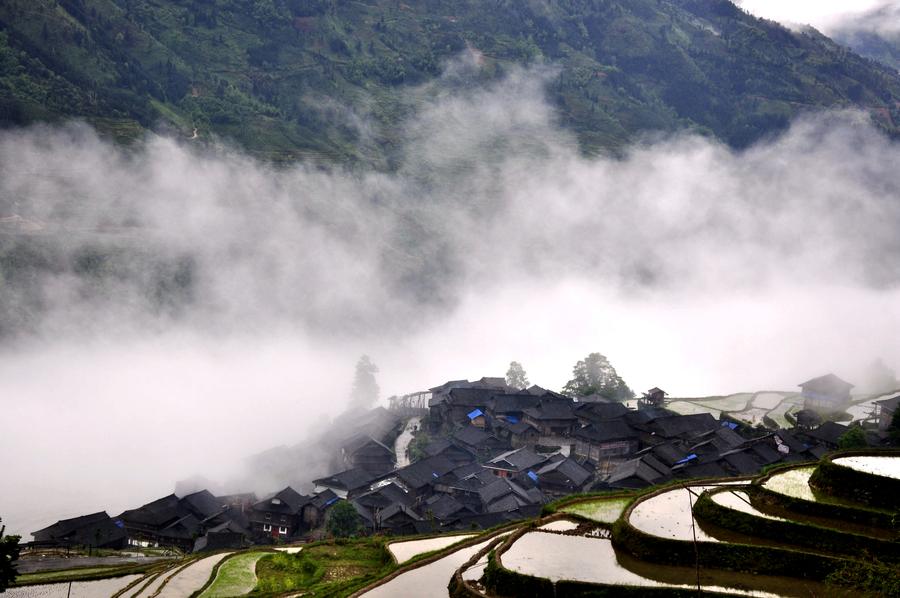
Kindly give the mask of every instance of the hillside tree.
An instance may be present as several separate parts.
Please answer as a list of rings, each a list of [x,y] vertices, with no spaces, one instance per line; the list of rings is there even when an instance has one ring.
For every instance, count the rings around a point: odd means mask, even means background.
[[[336,503],[332,508],[327,521],[326,529],[332,536],[342,538],[353,536],[359,532],[361,528],[361,518],[355,507],[348,501],[342,500]]]
[[[19,548],[18,544],[20,537],[15,535],[9,536],[5,535],[5,526],[2,525],[2,519],[0,519],[0,593],[4,592],[6,588],[14,582],[17,575],[17,571],[14,562],[18,559],[19,553]]]
[[[374,406],[378,399],[380,390],[376,380],[375,375],[379,371],[377,366],[373,363],[368,355],[362,355],[357,363],[350,400],[350,409],[369,409]]]
[[[623,401],[633,398],[634,394],[606,357],[599,353],[592,353],[583,360],[577,362],[573,369],[573,377],[563,389],[563,393],[572,397],[586,396],[596,394],[609,399]]]
[[[900,408],[894,412],[894,413],[887,429],[889,440],[892,445],[900,446]]]
[[[506,382],[510,387],[522,390],[528,388],[530,384],[523,366],[518,361],[512,361],[506,374]]]
[[[855,425],[849,428],[847,432],[843,433],[838,439],[838,448],[843,449],[864,448],[868,446],[865,433],[861,426]]]

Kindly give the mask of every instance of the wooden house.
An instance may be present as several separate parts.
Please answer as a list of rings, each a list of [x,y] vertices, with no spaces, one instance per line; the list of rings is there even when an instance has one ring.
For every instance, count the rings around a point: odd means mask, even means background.
[[[850,390],[855,386],[843,380],[833,374],[829,374],[812,379],[800,384],[804,401],[804,408],[824,412],[839,412],[845,410],[851,402]]]
[[[877,408],[876,414],[879,431],[886,431],[891,424],[900,404],[900,394],[898,394],[894,397],[876,402]]]
[[[575,442],[575,455],[591,461],[607,471],[611,464],[624,460],[639,449],[639,432],[630,426],[622,419],[617,420],[597,421],[574,432]]]
[[[45,546],[63,546],[67,547],[82,546],[96,548],[107,548],[116,549],[125,548],[127,535],[122,522],[111,519],[107,513],[104,511],[88,515],[58,521],[52,525],[32,533],[35,543]]]
[[[259,539],[287,540],[299,534],[302,530],[302,509],[312,498],[298,493],[290,487],[286,488],[254,504],[249,518],[252,532]]]
[[[393,469],[396,461],[394,450],[368,435],[357,435],[344,442],[340,450],[343,463],[350,469],[358,468],[375,473],[385,473]]]

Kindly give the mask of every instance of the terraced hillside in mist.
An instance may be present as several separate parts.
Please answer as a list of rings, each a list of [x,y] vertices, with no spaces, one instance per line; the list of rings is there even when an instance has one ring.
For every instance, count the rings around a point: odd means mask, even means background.
[[[391,166],[398,158],[403,119],[444,86],[469,85],[501,77],[517,65],[545,65],[547,98],[558,108],[560,122],[573,132],[586,152],[618,148],[649,132],[691,129],[713,135],[738,148],[786,126],[790,118],[811,108],[855,106],[870,111],[881,128],[896,135],[900,123],[900,78],[895,70],[860,57],[815,32],[793,33],[774,23],[756,19],[725,0],[566,0],[552,3],[505,0],[365,0],[9,0],[0,4],[0,124],[6,126],[81,116],[115,138],[129,139],[150,128],[206,139],[213,134],[236,140],[246,149],[277,160],[304,157]],[[477,68],[446,69],[447,62],[465,54]]]

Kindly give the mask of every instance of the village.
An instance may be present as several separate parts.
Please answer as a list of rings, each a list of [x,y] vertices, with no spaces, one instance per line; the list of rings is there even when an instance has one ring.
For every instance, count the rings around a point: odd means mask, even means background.
[[[480,530],[539,515],[546,503],[567,495],[605,490],[638,489],[678,480],[752,475],[774,464],[814,461],[836,448],[885,445],[900,398],[900,390],[871,398],[863,421],[848,425],[829,420],[853,407],[852,385],[830,373],[803,383],[793,399],[799,408],[787,418],[795,424],[789,429],[763,424],[752,426],[721,411],[717,419],[710,412],[678,414],[662,389],[652,388],[636,401],[620,401],[594,395],[572,397],[536,386],[516,388],[500,377],[450,381],[425,391],[389,399],[389,405],[342,418],[329,434],[335,437],[334,473],[309,481],[313,491],[305,495],[289,486],[263,498],[250,493],[217,496],[204,489],[179,496],[172,494],[113,516],[100,512],[64,520],[35,532],[27,548],[81,547],[109,549],[171,547],[187,553],[310,541],[326,538],[329,514],[340,502],[350,504],[357,515],[357,534],[409,535]],[[774,393],[756,393],[763,399]]]

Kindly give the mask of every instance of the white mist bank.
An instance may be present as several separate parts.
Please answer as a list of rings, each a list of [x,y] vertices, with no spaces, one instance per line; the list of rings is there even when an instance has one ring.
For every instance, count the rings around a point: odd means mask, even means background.
[[[83,128],[36,128],[0,133],[0,207],[47,226],[35,239],[63,240],[66,252],[126,246],[125,258],[98,277],[63,261],[22,280],[10,274],[0,287],[7,327],[21,327],[0,350],[0,465],[4,481],[0,513],[12,532],[25,534],[63,517],[104,509],[114,514],[171,492],[176,481],[196,473],[226,483],[242,473],[243,457],[275,445],[298,443],[344,406],[358,355],[372,355],[383,396],[421,390],[450,379],[503,375],[512,359],[523,363],[532,382],[556,390],[566,383],[574,363],[592,351],[603,352],[635,391],[657,385],[680,397],[796,387],[800,381],[831,371],[852,382],[875,357],[900,367],[896,338],[900,325],[900,201],[900,149],[851,112],[801,118],[786,134],[739,153],[706,139],[682,136],[634,146],[623,159],[581,157],[543,98],[543,73],[531,71],[485,87],[428,88],[423,110],[405,126],[407,160],[396,173],[328,171],[302,165],[278,170],[227,148],[202,149],[155,136],[127,151],[104,142]],[[184,293],[155,295],[170,265],[186,264]]]

